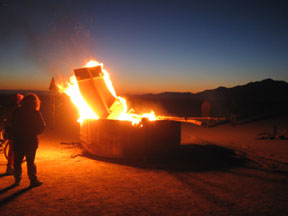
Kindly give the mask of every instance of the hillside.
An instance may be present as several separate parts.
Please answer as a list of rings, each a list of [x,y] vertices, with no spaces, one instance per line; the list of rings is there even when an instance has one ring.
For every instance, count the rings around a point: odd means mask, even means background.
[[[201,106],[205,100],[211,107],[210,115],[216,117],[224,117],[228,116],[232,108],[236,111],[238,116],[242,117],[260,115],[270,115],[287,113],[288,107],[288,98],[286,95],[288,91],[288,83],[284,81],[277,81],[270,79],[266,79],[261,81],[246,83],[248,84],[236,86],[231,88],[219,87],[215,89],[207,90],[195,94],[188,92],[165,92],[158,94],[130,95],[126,95],[129,107],[133,107],[137,113],[146,112],[153,110],[158,114],[180,116],[189,116],[196,117],[202,115]],[[56,102],[57,111],[61,117],[68,115],[66,119],[71,119],[70,114],[75,118],[75,110],[71,108],[70,100],[63,95],[57,99]],[[0,90],[0,105],[8,107],[11,102],[11,95],[18,93],[24,94],[29,91],[13,90]],[[49,115],[50,106],[49,91],[32,91],[39,95],[42,102],[41,109],[44,115]]]
[[[172,92],[166,92],[158,94],[132,95],[127,96],[130,102],[135,109],[143,109],[149,105],[155,109],[162,113],[180,116],[201,116],[201,106],[204,101],[207,101],[211,106],[211,112],[212,116],[228,116],[232,105],[233,104],[239,115],[243,116],[267,114],[282,113],[287,110],[288,98],[286,95],[288,91],[288,83],[284,81],[277,81],[270,79],[266,79],[261,81],[253,82],[243,85],[236,86],[231,88],[221,87],[211,90],[207,90],[194,94],[188,92],[184,93]]]

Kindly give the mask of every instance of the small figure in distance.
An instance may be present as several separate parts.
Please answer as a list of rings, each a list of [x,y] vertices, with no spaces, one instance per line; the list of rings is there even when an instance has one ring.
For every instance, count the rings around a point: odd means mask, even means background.
[[[201,106],[201,109],[203,120],[202,119],[203,125],[204,127],[208,127],[209,125],[209,121],[211,116],[210,114],[211,110],[211,106],[209,102],[207,100],[203,101],[203,102]]]
[[[273,130],[272,134],[271,139],[275,139],[278,138],[277,127],[278,126],[273,126]]]
[[[21,166],[24,156],[26,156],[28,174],[30,181],[30,187],[34,187],[42,185],[42,182],[38,180],[37,175],[35,162],[36,149],[37,151],[39,141],[37,136],[42,133],[46,125],[40,112],[40,100],[36,94],[28,93],[30,94],[26,94],[21,102],[21,107],[17,108],[17,109],[13,117],[12,127],[13,133],[13,139],[14,161],[14,171],[15,185],[19,185],[21,180],[22,168]]]
[[[230,122],[232,126],[235,126],[236,125],[237,117],[237,105],[235,100],[233,98],[230,102],[230,108],[229,106],[230,116]]]

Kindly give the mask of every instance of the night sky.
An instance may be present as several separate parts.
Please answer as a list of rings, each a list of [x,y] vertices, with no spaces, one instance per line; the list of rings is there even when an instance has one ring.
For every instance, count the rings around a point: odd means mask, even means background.
[[[104,67],[110,72],[111,78],[118,94],[135,93],[157,93],[165,91],[196,92],[221,86],[230,87],[252,81],[262,80],[267,78],[288,81],[288,5],[283,1],[255,1],[251,0],[209,1],[186,1],[182,0],[174,1],[147,1],[136,0],[132,1],[86,0],[79,1],[69,0],[46,1],[14,0],[0,0],[0,89],[28,89],[47,90],[52,76],[59,80],[66,80],[73,75],[73,69],[82,67],[88,60],[92,58],[104,63]]]

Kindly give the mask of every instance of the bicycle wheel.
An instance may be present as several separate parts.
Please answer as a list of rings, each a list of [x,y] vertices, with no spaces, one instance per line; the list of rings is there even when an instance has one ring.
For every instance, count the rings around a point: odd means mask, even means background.
[[[8,145],[8,140],[5,140],[4,145],[3,143],[4,149],[4,154],[6,159],[8,160],[8,155],[10,147],[9,143]],[[26,159],[24,156],[22,163],[26,161]]]
[[[4,140],[3,147],[4,145],[4,154],[6,159],[8,160],[8,154],[10,146],[8,144],[8,140]]]
[[[1,129],[0,132],[0,139],[3,140],[4,140],[4,129]]]

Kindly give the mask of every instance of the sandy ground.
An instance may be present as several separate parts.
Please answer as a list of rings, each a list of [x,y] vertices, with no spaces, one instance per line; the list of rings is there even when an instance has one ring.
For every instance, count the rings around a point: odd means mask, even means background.
[[[227,124],[219,125],[215,127],[207,128],[199,127],[192,125],[187,125],[183,127],[182,134],[182,144],[192,143],[197,144],[207,144],[211,143],[216,145],[234,149],[239,153],[243,153],[248,157],[258,161],[262,159],[266,161],[268,165],[274,162],[274,165],[276,169],[282,169],[287,170],[288,158],[288,140],[278,139],[271,140],[269,139],[257,139],[258,135],[264,132],[272,134],[274,125],[277,129],[277,135],[285,134],[288,138],[288,116],[284,117],[276,117],[253,121],[253,119],[240,121],[234,126]]]
[[[0,209],[1,215],[131,215],[288,215],[288,179],[286,162],[288,153],[288,141],[272,140],[255,140],[255,136],[264,130],[269,130],[272,124],[277,124],[282,128],[287,128],[287,120],[274,119],[241,124],[233,127],[227,124],[222,125],[212,128],[201,128],[194,126],[183,125],[182,138],[183,149],[169,160],[159,161],[143,165],[114,163],[102,160],[98,160],[83,156],[81,150],[75,145],[64,145],[59,142],[70,142],[78,140],[69,138],[53,136],[47,132],[40,137],[40,146],[38,150],[36,161],[39,177],[44,183],[41,187],[30,188],[25,165],[23,163],[23,179],[20,186],[12,187],[13,177],[2,175],[5,171],[5,160],[2,154],[0,158]]]

